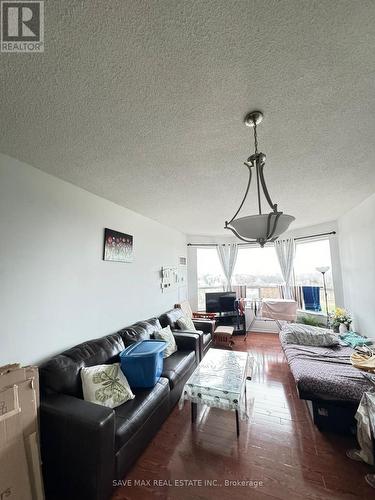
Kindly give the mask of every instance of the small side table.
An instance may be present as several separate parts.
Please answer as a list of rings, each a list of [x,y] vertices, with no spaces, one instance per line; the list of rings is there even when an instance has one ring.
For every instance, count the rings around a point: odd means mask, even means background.
[[[234,332],[234,327],[228,326],[219,326],[215,329],[214,336],[215,345],[223,345],[230,348],[234,345],[234,341],[232,340],[233,330]]]

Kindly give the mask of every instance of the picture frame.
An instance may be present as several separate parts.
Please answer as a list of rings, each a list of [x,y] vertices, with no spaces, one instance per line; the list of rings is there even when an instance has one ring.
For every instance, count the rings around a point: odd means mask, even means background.
[[[106,261],[129,263],[133,262],[134,258],[134,240],[132,235],[131,235],[114,230],[113,229],[105,228],[104,233],[103,256],[103,260]]]

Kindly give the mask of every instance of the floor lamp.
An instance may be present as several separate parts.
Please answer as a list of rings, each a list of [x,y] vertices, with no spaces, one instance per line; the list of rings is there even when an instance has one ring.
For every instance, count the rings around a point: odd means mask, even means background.
[[[317,267],[316,270],[322,274],[323,278],[323,284],[325,297],[325,301],[327,318],[327,327],[329,327],[329,323],[328,304],[327,293],[326,284],[325,273],[331,268],[328,266],[324,266],[320,267]]]

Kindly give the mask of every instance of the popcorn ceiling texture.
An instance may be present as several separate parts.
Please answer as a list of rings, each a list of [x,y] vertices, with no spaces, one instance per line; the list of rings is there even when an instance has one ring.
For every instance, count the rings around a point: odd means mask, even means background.
[[[294,228],[335,219],[375,191],[375,177],[373,140],[375,125],[374,75],[375,61],[375,3],[371,0],[282,0],[206,1],[183,0],[91,1],[65,0],[45,2],[45,54],[0,54],[1,118],[0,152],[14,157],[99,195],[187,233],[216,234],[223,232],[223,224],[236,210],[245,188],[248,173],[243,163],[253,148],[250,130],[241,123],[246,112],[259,107],[266,117],[259,130],[260,147],[267,155],[266,177],[272,197],[284,211],[297,217]],[[256,210],[253,196],[247,207]]]

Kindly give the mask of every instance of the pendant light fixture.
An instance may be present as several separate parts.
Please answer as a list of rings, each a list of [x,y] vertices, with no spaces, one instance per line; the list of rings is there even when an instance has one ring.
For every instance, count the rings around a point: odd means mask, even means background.
[[[250,243],[257,243],[262,247],[268,242],[273,242],[283,233],[287,230],[291,222],[295,220],[295,217],[285,214],[278,210],[278,206],[272,202],[266,184],[263,171],[265,166],[266,155],[258,151],[257,126],[263,119],[263,114],[259,111],[253,111],[246,116],[244,121],[246,125],[253,128],[254,132],[254,143],[255,151],[244,164],[249,170],[249,177],[247,187],[242,201],[238,209],[230,221],[225,221],[225,229],[231,230],[240,240]],[[241,210],[247,197],[251,183],[253,170],[255,173],[257,188],[258,214],[237,218],[237,216]],[[272,211],[268,213],[262,213],[262,209],[261,190]]]

